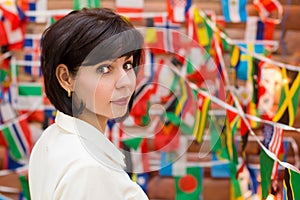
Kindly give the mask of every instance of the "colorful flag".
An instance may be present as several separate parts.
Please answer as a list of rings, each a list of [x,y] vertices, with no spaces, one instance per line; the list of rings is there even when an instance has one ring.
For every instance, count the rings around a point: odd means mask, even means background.
[[[170,122],[169,121],[163,122],[160,121],[157,125],[155,129],[154,144],[154,149],[156,150],[168,152],[178,149],[179,145],[179,142],[180,134],[178,126],[177,126]]]
[[[274,160],[267,155],[263,149],[260,154],[260,163],[261,185],[262,195],[262,199],[266,199],[269,194],[271,185],[271,180],[272,170],[274,162]]]
[[[28,177],[28,173],[24,174],[20,174],[19,176],[19,180],[21,185],[22,192],[20,193],[22,193],[21,196],[23,197],[22,200],[30,200],[30,193],[29,188]]]
[[[236,68],[236,73],[237,79],[244,80],[248,80],[248,79],[252,80],[253,66],[253,56],[248,53],[254,53],[262,55],[264,54],[264,48],[262,44],[255,44],[250,43],[246,44],[239,44],[239,46],[240,46],[246,50],[248,51],[246,52],[242,50],[241,53],[240,58],[240,62],[238,66]]]
[[[33,12],[35,11],[42,12],[47,10],[47,0],[18,0],[18,4],[23,11],[29,11]],[[46,17],[44,16],[29,16],[28,19],[29,22],[43,23],[46,22]]]
[[[208,112],[210,107],[211,99],[208,97],[203,96],[201,93],[198,93],[197,99],[198,99],[197,105],[198,109],[197,108],[196,114],[194,130],[193,134],[197,142],[200,143],[202,142],[204,133],[205,132],[206,124],[208,116]]]
[[[122,148],[122,144],[123,144],[122,140],[124,136],[123,129],[124,127],[122,122],[118,123],[112,120],[108,120],[107,124],[107,128],[104,130],[106,131],[105,134],[108,138],[116,147],[121,148]]]
[[[42,85],[41,83],[31,82],[20,82],[18,85],[18,93],[17,106],[17,110],[35,111],[38,110],[43,111],[43,96]]]
[[[166,0],[167,9],[168,13],[168,18],[173,22],[184,22],[186,18],[186,13],[191,5],[192,1],[193,0]]]
[[[131,175],[131,179],[135,182],[143,189],[146,194],[147,192],[147,191],[149,179],[150,178],[148,173],[140,173],[138,174],[134,173]]]
[[[186,137],[184,136],[180,136],[179,146],[177,150],[167,152],[163,151],[160,152],[160,164],[159,175],[162,176],[181,176],[186,175],[187,162],[187,158],[186,151],[188,147],[188,142]]]
[[[300,90],[300,72],[287,71],[286,68],[281,68],[282,74],[283,84],[280,96],[280,101],[275,115],[273,119],[273,121],[283,123],[288,125],[291,126],[294,124],[296,114],[298,107],[298,102]]]
[[[198,167],[188,167],[185,176],[179,176],[175,177],[176,196],[176,200],[198,199],[200,198],[200,195],[202,191],[202,179],[203,177],[202,168]]]
[[[245,36],[245,40],[251,41],[252,40],[273,40],[274,37],[275,25],[274,21],[268,20],[262,21],[259,17],[255,16],[249,16],[246,25]]]
[[[130,155],[130,164],[132,168],[133,169],[126,169],[134,173],[142,173],[149,172],[150,170],[149,165],[148,148],[147,139],[145,138],[136,137],[134,138],[129,138],[123,139],[123,145],[127,147],[129,147]]]
[[[1,133],[4,137],[9,149],[10,154],[14,160],[19,160],[30,154],[32,147],[32,143],[31,134],[26,117],[25,119],[18,119],[14,121],[11,123],[6,124],[1,131]]]
[[[150,39],[146,44],[146,48],[148,48],[154,53],[164,53],[168,52],[176,54],[179,54],[180,47],[181,43],[180,44],[181,38],[180,27],[180,23],[174,23],[169,21],[167,17],[168,16],[158,16],[151,19],[150,18],[147,20],[153,20],[153,24],[155,28],[156,34],[154,35],[156,35],[152,41]]]
[[[122,13],[139,13],[143,12],[144,6],[144,0],[116,0],[115,3],[117,12]]]
[[[296,200],[300,199],[300,183],[299,185],[300,179],[300,174],[288,168],[285,168],[284,177],[284,181],[283,181],[285,192],[285,199],[288,200]]]
[[[73,6],[75,10],[79,10],[83,8],[99,8],[100,6],[100,0],[73,0],[73,4],[74,4]]]
[[[259,13],[259,15],[263,21],[269,20],[275,21],[273,22],[277,24],[280,23],[283,11],[283,9],[281,3],[277,0],[254,0],[253,3],[254,7]],[[278,12],[278,18],[276,19],[270,18],[272,12]]]
[[[0,10],[1,10],[0,14],[1,24],[2,24],[0,27],[4,28],[4,34],[7,35],[3,37],[4,39],[2,43],[6,40],[7,40],[7,44],[2,44],[3,45],[8,45],[9,49],[13,50],[17,49],[21,49],[23,45],[25,26],[24,27],[26,17],[22,10],[17,6],[16,2],[11,0],[3,1],[5,2],[0,5]]]
[[[225,18],[226,23],[227,22],[245,22],[247,19],[247,11],[246,7],[247,3],[247,0],[223,0],[221,1],[222,5],[223,14]]]
[[[262,130],[264,138],[263,143],[268,149],[278,157],[283,149],[283,129],[279,127],[267,124],[264,124]],[[278,172],[278,162],[276,161],[274,161],[274,165],[273,166],[271,179],[274,180],[276,180]]]
[[[199,9],[194,6],[192,6],[189,10],[187,18],[188,18],[187,29],[188,35],[192,40],[196,42],[202,47],[206,47],[210,46],[211,42],[212,34],[213,32],[211,28],[207,23],[207,21],[208,19],[200,15],[199,10]]]
[[[40,77],[42,75],[40,63],[41,50],[40,43],[40,36],[32,35],[25,35],[24,46],[24,60],[27,61],[28,61],[29,65],[25,65],[24,67],[25,72],[31,75],[36,77]]]

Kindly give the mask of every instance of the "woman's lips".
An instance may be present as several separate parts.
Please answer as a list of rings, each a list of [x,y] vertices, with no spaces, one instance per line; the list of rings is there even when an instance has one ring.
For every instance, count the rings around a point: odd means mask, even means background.
[[[124,97],[114,100],[113,100],[110,102],[116,105],[123,106],[124,106],[128,104],[128,101],[129,97]]]

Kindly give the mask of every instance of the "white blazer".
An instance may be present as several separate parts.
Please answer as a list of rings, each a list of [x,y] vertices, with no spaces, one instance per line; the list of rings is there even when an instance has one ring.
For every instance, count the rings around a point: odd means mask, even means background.
[[[133,182],[124,170],[125,165],[124,160],[124,156],[104,135],[91,125],[83,121],[58,111],[56,116],[55,123],[48,127],[41,136],[34,146],[29,161],[29,187],[32,200],[100,200],[143,200],[148,198],[139,185]]]

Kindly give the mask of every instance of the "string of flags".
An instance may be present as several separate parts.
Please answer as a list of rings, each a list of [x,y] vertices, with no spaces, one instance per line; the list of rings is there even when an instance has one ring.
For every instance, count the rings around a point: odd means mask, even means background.
[[[135,124],[144,126],[151,123],[149,113],[152,102],[164,104],[166,111],[160,118],[155,128],[154,149],[160,151],[160,175],[175,176],[176,199],[185,199],[193,197],[199,197],[202,191],[203,172],[201,167],[189,165],[186,156],[176,160],[187,148],[185,138],[180,136],[191,136],[199,143],[203,142],[207,127],[207,120],[211,124],[209,128],[215,130],[210,134],[211,139],[215,138],[212,143],[213,159],[227,161],[228,175],[231,181],[231,195],[233,199],[243,198],[243,186],[237,177],[242,176],[245,169],[254,174],[245,161],[245,151],[248,135],[253,136],[261,147],[260,162],[271,164],[260,169],[263,198],[267,198],[278,176],[279,165],[285,167],[284,174],[284,189],[285,195],[292,199],[297,197],[297,187],[294,182],[299,181],[299,171],[281,158],[284,151],[283,130],[300,131],[293,127],[299,94],[299,67],[273,61],[270,56],[270,52],[266,52],[264,43],[256,44],[257,40],[272,40],[274,25],[281,20],[282,10],[281,5],[276,1],[254,1],[260,14],[260,19],[247,16],[243,1],[221,1],[226,22],[247,22],[248,29],[245,39],[249,42],[236,44],[215,22],[215,15],[208,16],[203,12],[192,6],[191,1],[167,1],[168,8],[167,13],[155,13],[152,17],[143,13],[144,0],[137,0],[134,7],[122,0],[116,0],[116,7],[121,13],[132,12],[136,15],[129,20],[141,20],[146,16],[147,26],[145,38],[146,45],[150,51],[150,71],[144,71],[145,78],[138,84],[137,100],[130,115]],[[35,120],[47,124],[52,123],[55,115],[55,110],[44,96],[42,85],[34,83],[29,83],[16,82],[12,76],[17,76],[10,66],[6,64],[7,68],[1,69],[1,114],[0,139],[1,145],[8,147],[7,157],[10,166],[22,166],[22,161],[28,157],[33,144],[27,121]],[[117,146],[129,152],[127,162],[128,170],[138,172],[131,175],[132,179],[143,186],[143,190],[147,191],[147,172],[151,168],[149,158],[145,156],[149,150],[147,138],[126,138],[122,130],[124,125],[110,122],[107,135]],[[1,26],[7,35],[0,40],[0,46],[8,46],[4,53],[17,48],[24,50],[24,59],[16,61],[13,65],[18,64],[17,69],[24,65],[24,72],[33,77],[41,77],[38,59],[40,55],[39,43],[40,37],[22,33],[24,18],[21,11],[13,10],[16,17],[12,18],[21,25],[17,28],[6,30],[8,26]],[[278,109],[271,113],[266,113],[266,107],[272,104],[272,92],[266,89],[270,85],[262,85],[261,74],[266,72],[262,70],[263,63],[271,63],[281,68],[278,73],[282,80],[291,80],[283,83]],[[53,23],[60,18],[62,14],[56,15],[53,11],[48,15],[47,10],[36,5],[24,9],[33,16],[29,19],[37,23],[45,20],[48,24]],[[194,47],[183,50],[180,42],[181,22],[186,22],[188,36],[200,46],[200,50]],[[220,126],[208,110],[217,105],[225,109],[228,117]],[[235,87],[229,87],[228,75],[225,69],[227,65],[223,59],[223,53],[231,51],[231,60],[230,65],[235,77]],[[237,128],[242,138],[242,167],[238,159],[235,140]],[[100,1],[76,1],[73,8],[78,9],[82,7],[100,7]],[[256,136],[252,128],[263,127],[264,140],[262,141]],[[171,66],[169,60],[158,58],[162,54],[167,54],[171,52],[180,52],[172,58]],[[6,11],[13,7],[0,7],[6,13],[2,19],[3,24],[9,22]],[[227,97],[227,89],[223,91],[216,89],[227,87],[231,92],[235,101]],[[271,12],[278,12],[278,19],[273,20],[269,17]],[[165,87],[170,88],[167,92],[162,90],[158,85],[162,80]],[[8,38],[7,33],[11,34],[12,29],[18,39]],[[253,194],[257,194],[254,177],[252,181]],[[19,179],[26,189],[26,176]],[[44,10],[43,20],[35,14]],[[33,99],[38,104],[33,108],[29,103]],[[0,61],[7,61],[6,54],[2,54]],[[239,86],[238,81],[246,81],[246,86]],[[202,77],[204,74],[214,74],[214,77]],[[262,104],[259,99],[263,99],[270,104]],[[260,113],[255,112],[258,108],[262,108]],[[11,102],[14,108],[8,107]],[[29,199],[28,193],[23,194]],[[17,116],[23,113],[28,115]]]

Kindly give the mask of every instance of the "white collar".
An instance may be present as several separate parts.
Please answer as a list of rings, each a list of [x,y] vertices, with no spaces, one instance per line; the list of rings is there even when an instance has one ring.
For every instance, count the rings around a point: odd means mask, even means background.
[[[112,167],[116,169],[123,169],[125,166],[124,158],[126,157],[121,152],[114,144],[110,142],[108,138],[104,136],[101,132],[91,125],[79,119],[65,114],[59,111],[57,111],[55,122],[57,125],[68,132],[73,133],[79,136],[81,142],[89,154],[99,162],[108,166],[108,167]]]

